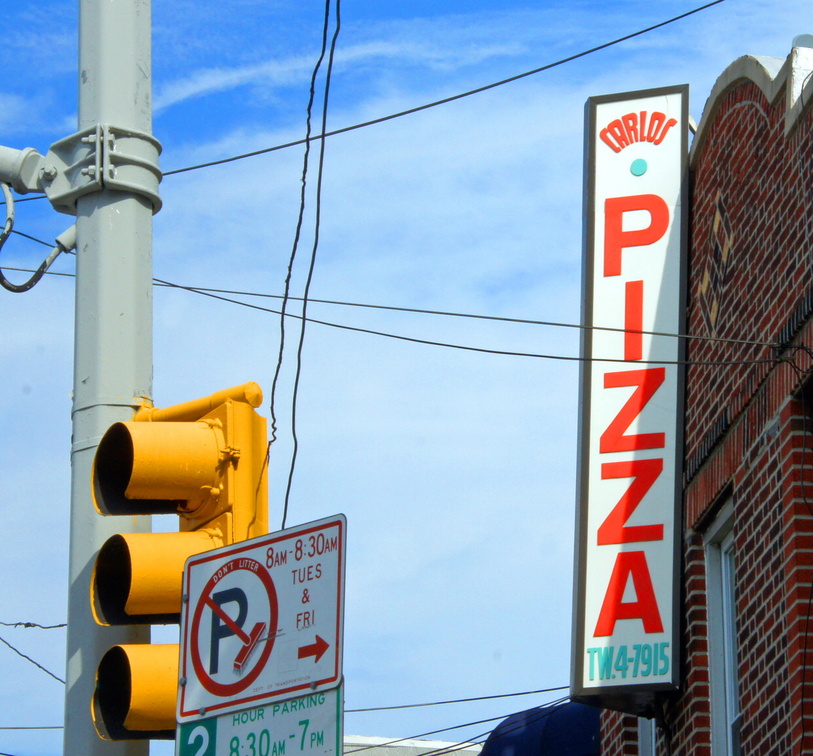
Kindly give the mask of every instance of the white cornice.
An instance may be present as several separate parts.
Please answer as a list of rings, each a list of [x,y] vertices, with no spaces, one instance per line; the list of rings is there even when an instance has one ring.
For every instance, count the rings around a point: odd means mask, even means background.
[[[794,47],[787,59],[747,55],[738,58],[719,76],[706,103],[691,149],[690,160],[693,164],[702,149],[706,131],[713,119],[718,105],[726,93],[743,80],[753,81],[760,89],[771,104],[785,91],[785,136],[792,131],[813,96],[813,49],[806,47]]]

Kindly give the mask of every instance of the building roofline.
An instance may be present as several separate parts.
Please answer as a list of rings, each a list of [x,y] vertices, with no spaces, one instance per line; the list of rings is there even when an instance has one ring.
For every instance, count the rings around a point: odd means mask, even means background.
[[[732,62],[717,79],[706,103],[695,135],[690,153],[690,161],[693,165],[703,148],[706,132],[724,95],[744,80],[752,81],[759,87],[769,103],[773,104],[780,95],[785,92],[785,136],[793,130],[813,98],[813,47],[793,47],[787,59],[772,57],[745,55]]]

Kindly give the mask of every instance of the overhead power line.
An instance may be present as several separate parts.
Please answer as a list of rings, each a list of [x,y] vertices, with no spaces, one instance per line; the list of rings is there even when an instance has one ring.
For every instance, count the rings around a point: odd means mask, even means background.
[[[516,697],[566,690],[569,686],[557,686],[548,688],[528,691],[522,691],[514,693],[498,694],[465,698],[431,702],[358,709],[345,709],[345,713],[355,713],[381,711],[419,707],[425,707],[452,704],[484,701],[505,698]],[[62,724],[52,726],[0,726],[0,730],[29,730],[62,729]]]
[[[568,686],[559,686],[548,688],[514,693],[500,694],[449,700],[378,707],[354,709],[346,709],[344,713],[355,713],[381,711],[434,706],[492,700],[503,698],[517,697],[557,691],[562,690],[566,690]]]
[[[409,740],[419,739],[427,736],[488,723],[502,720],[516,712],[508,712],[510,713],[488,718],[434,730],[403,738],[394,739],[385,743],[366,746],[346,751],[345,754],[355,754],[370,750],[374,748],[385,747],[403,742]],[[549,707],[558,705],[567,701],[569,697],[563,697],[550,702],[543,706]],[[446,753],[445,749],[436,752],[432,751],[427,753],[435,754]],[[476,736],[478,738],[489,735],[491,731],[487,731],[485,734]],[[542,716],[546,716],[549,712],[542,712]]]
[[[681,20],[725,2],[725,0],[714,1],[645,28],[556,61],[510,77],[441,99],[391,114],[331,131],[324,131],[320,134],[233,156],[162,172],[164,177],[169,176],[233,162],[304,144],[308,142],[342,134],[393,120],[457,101],[546,71],[638,37]],[[16,201],[29,201],[45,198],[44,193]]]
[[[425,339],[332,322],[308,317],[307,322],[333,328],[425,345],[494,355],[576,362],[596,362],[630,364],[628,360],[621,358],[584,357],[580,355],[558,355],[545,353],[525,352],[484,348]],[[759,364],[774,364],[778,360],[771,358],[744,360],[707,360],[703,361],[681,360],[637,360],[636,364],[715,366],[716,367]],[[213,290],[206,290],[154,278],[154,282],[160,285],[184,290],[221,301],[280,316],[280,311],[216,294]],[[778,345],[768,342],[731,340],[709,337],[643,331],[642,333],[680,338],[739,343],[746,345],[773,349]],[[615,331],[623,333],[626,329],[616,329],[601,327],[550,323],[550,325]],[[286,313],[286,317],[301,318],[298,314]],[[547,323],[540,321],[528,321],[542,325]],[[472,316],[485,318],[490,316]]]
[[[284,346],[286,309],[289,297],[290,283],[301,236],[301,230],[304,218],[310,147],[310,137],[312,113],[316,90],[316,81],[324,59],[327,54],[327,63],[322,96],[321,123],[321,134],[326,133],[331,80],[337,42],[341,27],[341,0],[335,0],[335,27],[328,47],[328,37],[331,15],[331,0],[325,0],[325,7],[321,52],[312,74],[307,112],[306,146],[302,172],[300,205],[293,248],[290,257],[285,285],[285,293],[280,314],[280,342],[277,362],[274,375],[270,410],[271,414],[272,435],[269,448],[276,438],[275,394],[282,365]],[[315,202],[314,235],[303,295],[301,299],[300,331],[296,352],[296,358],[291,405],[290,423],[292,442],[291,458],[284,497],[281,529],[285,528],[299,447],[297,431],[297,408],[306,325],[310,321],[307,317],[308,296],[312,282],[320,239],[322,191],[325,160],[326,140],[322,137],[319,141]]]
[[[388,115],[331,131],[325,131],[317,135],[237,155],[164,172],[163,176],[168,176],[233,162],[304,144],[310,141],[338,135],[410,115],[472,96],[557,67],[608,48],[676,22],[726,1],[714,0],[714,1],[653,25],[556,61],[522,73],[454,95]]]
[[[65,684],[64,680],[60,678],[33,659],[20,651],[6,640],[0,637],[0,641],[10,649],[20,656],[28,661],[59,682]]]
[[[560,355],[502,350],[456,344],[412,337],[327,321],[308,317],[307,322],[335,328],[419,344],[497,355],[557,360],[561,361],[621,363],[629,364],[629,361],[622,358],[606,358],[596,357],[588,358],[578,355]],[[652,364],[665,365],[670,364],[716,366],[773,363],[777,360],[772,359],[721,361],[652,360],[637,360],[635,364]],[[248,308],[280,315],[279,311],[244,302],[193,288],[154,279],[171,287],[184,289],[223,301],[241,305]],[[754,342],[753,345],[772,348],[774,345]],[[288,313],[289,317],[302,317]],[[619,329],[622,333],[625,329]]]
[[[388,305],[310,298],[307,302],[329,305],[451,317],[520,324],[606,332],[627,333],[628,329],[612,327],[531,319],[440,310],[435,310]],[[180,289],[234,304],[274,314],[281,314],[280,311],[262,307],[221,295],[228,295],[275,299],[284,299],[284,295],[187,285],[154,278],[154,285],[163,287]],[[773,348],[778,346],[775,342],[642,330],[643,335],[720,343],[740,344],[746,346]],[[343,328],[342,324],[331,323],[308,318],[309,321],[334,327]],[[74,277],[75,274],[49,271],[47,275]],[[6,266],[7,270],[22,272],[33,272],[29,269]],[[289,295],[288,299],[300,302],[302,298]],[[372,333],[384,336],[392,336],[385,333],[372,331]],[[28,237],[41,244],[47,244],[33,237]],[[287,317],[298,317],[287,312]]]

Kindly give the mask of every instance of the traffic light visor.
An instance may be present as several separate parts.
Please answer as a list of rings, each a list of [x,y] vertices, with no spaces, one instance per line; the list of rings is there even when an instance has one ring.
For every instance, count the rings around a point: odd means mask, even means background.
[[[193,510],[219,492],[223,458],[221,451],[223,447],[222,433],[216,424],[201,421],[171,423],[125,422],[114,423],[103,436],[96,451],[93,468],[93,497],[95,506],[102,514],[117,515],[160,514]]]
[[[98,668],[94,701],[94,718],[97,730],[103,738],[112,740],[135,739],[173,739],[175,735],[175,705],[177,693],[179,661],[177,645],[136,644],[114,646],[103,656]]]

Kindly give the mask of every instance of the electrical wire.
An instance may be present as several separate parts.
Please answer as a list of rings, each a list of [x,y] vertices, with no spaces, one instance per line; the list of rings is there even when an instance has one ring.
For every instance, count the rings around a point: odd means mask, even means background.
[[[345,751],[345,756],[347,756],[376,748],[391,746],[409,740],[414,740],[441,733],[488,723],[505,719],[517,712],[511,712],[499,716],[488,718],[448,727],[426,732],[420,734],[402,738],[395,739],[382,743]],[[547,707],[558,705],[569,700],[568,697],[563,697],[543,705]],[[478,735],[477,737],[482,737],[482,735]]]
[[[525,719],[515,722],[505,727],[500,726],[500,736],[514,733],[551,716],[569,701],[569,697],[563,697],[539,707],[536,713]],[[437,749],[420,754],[420,756],[442,756],[464,750],[471,745],[484,744],[495,730],[489,730],[473,737],[465,742],[449,747]]]
[[[394,740],[345,752],[346,754],[357,753],[375,748],[388,746],[462,728],[505,719],[516,712],[509,714],[467,723]],[[513,694],[503,694],[422,704],[416,704],[407,706],[425,706],[440,705],[450,703],[460,703],[534,694],[566,689],[567,685],[553,688],[541,689],[537,691],[529,691]],[[537,721],[553,713],[556,707],[567,701],[567,696],[539,706],[539,716],[534,716],[502,731],[503,734],[512,732],[518,728]],[[465,750],[467,746],[477,744],[477,739],[489,735],[491,730],[453,747],[438,749],[425,752],[422,756],[440,756],[461,750]],[[22,730],[27,731],[64,729],[64,725],[42,726],[21,726],[0,726],[0,731]],[[362,709],[354,711],[374,711],[382,709]],[[408,708],[406,707],[383,707],[383,709],[396,708]],[[354,710],[346,710],[346,714]]]
[[[27,281],[21,284],[12,284],[5,276],[0,267],[0,286],[13,293],[22,293],[28,291],[38,283],[59,254],[75,245],[75,227],[73,227],[57,238],[57,242],[50,253]],[[5,201],[6,211],[6,219],[3,227],[0,231],[0,251],[13,230],[15,216],[13,195],[10,188],[6,183],[0,182],[0,187]]]
[[[307,322],[328,327],[425,345],[494,355],[578,362],[593,362],[629,364],[629,361],[619,358],[606,358],[524,352],[483,348],[424,339],[327,321],[308,317]],[[258,311],[281,315],[280,311],[216,294],[212,291],[170,282],[162,279],[154,278],[154,282],[163,286],[180,289]],[[765,359],[722,361],[657,360],[638,360],[635,364],[670,365],[688,365],[716,367],[758,364],[773,364],[777,359]],[[652,332],[659,335],[690,339],[719,340],[709,337],[696,337],[688,334],[684,335]],[[773,349],[777,346],[774,343],[751,341],[736,342]],[[591,326],[583,326],[587,328],[624,331],[626,329],[614,329]],[[287,313],[285,317],[300,318],[297,314]],[[718,339],[724,343],[729,339]],[[487,316],[471,316],[487,318]],[[569,327],[583,327],[575,325]]]
[[[438,706],[442,705],[475,702],[539,694],[562,690],[566,690],[569,686],[558,686],[542,689],[512,693],[447,700],[412,704],[358,709],[345,709],[343,713],[362,713],[410,708]],[[63,729],[63,725],[43,726],[0,726],[0,731],[9,730],[38,730]],[[419,735],[393,742],[400,742],[424,736]],[[38,626],[47,629],[51,627],[63,627],[64,625]],[[27,625],[33,623],[22,623]],[[482,722],[474,722],[478,724]]]
[[[616,333],[641,333],[649,336],[745,345],[777,349],[778,343],[736,338],[707,336],[646,330],[634,331],[623,328],[531,319],[427,309],[324,299],[308,298],[309,303],[382,310],[387,311],[509,323]],[[301,301],[301,297],[272,294],[240,290],[235,290],[179,284],[154,278],[153,285],[169,288],[176,288],[203,295],[218,294],[274,299]],[[224,297],[224,301],[247,307],[252,307],[248,303]],[[74,273],[48,271],[48,275],[75,277]],[[33,272],[29,269],[8,267],[7,269],[22,272]],[[262,308],[257,308],[273,314],[281,314],[280,311]],[[29,239],[41,244],[48,244],[34,237],[28,236]]]
[[[326,321],[308,317],[308,322],[349,331],[363,333],[415,343],[489,354],[566,361],[614,363],[629,364],[629,361],[619,358],[607,358],[544,354],[491,349],[434,341]],[[772,364],[776,362],[775,358],[766,359],[727,361],[650,360],[638,360],[635,364],[677,365],[722,366],[757,364]],[[226,297],[206,291],[158,279],[153,279],[157,282],[172,288],[177,288],[260,311],[280,315],[279,311]],[[746,342],[759,346],[774,348],[775,344],[756,342]],[[289,313],[289,317],[301,317]],[[690,335],[685,338],[695,338]]]
[[[318,135],[288,142],[254,151],[236,155],[226,158],[161,172],[164,177],[229,163],[305,144],[312,139],[318,140],[372,126],[453,102],[541,73],[638,37],[681,20],[719,4],[726,0],[715,0],[706,4],[666,20],[559,60],[507,78],[460,93],[428,103],[381,117],[331,131],[324,131]],[[45,198],[45,194],[21,199],[17,201],[31,201]]]
[[[11,627],[16,628],[18,627],[44,629],[55,629],[67,627],[66,623],[45,626],[38,623],[24,621],[26,622],[16,622],[12,623],[4,622],[0,622],[0,626]]]
[[[474,89],[399,112],[328,132],[324,131],[311,139],[318,140],[386,122],[405,116],[410,115],[472,96],[557,67],[653,31],[725,2],[725,0],[714,1],[664,21],[551,63],[539,67]],[[304,144],[307,140],[302,139],[221,159],[164,172],[164,177],[224,164]]]
[[[290,465],[283,506],[282,530],[286,523],[299,445],[296,430],[296,417],[298,393],[300,383],[304,342],[306,330],[308,297],[313,277],[320,238],[322,193],[325,158],[326,141],[323,137],[319,142],[320,147],[318,163],[315,202],[314,236],[306,281],[301,304],[301,314],[300,333],[296,356],[296,365],[292,395],[291,418],[291,426],[293,445]],[[335,0],[335,24],[328,54],[328,60],[325,78],[321,120],[322,134],[326,130],[331,80],[337,42],[341,27],[341,0]],[[330,0],[326,0],[323,50],[330,22]]]
[[[530,695],[557,691],[562,690],[566,690],[569,686],[557,686],[543,689],[513,693],[457,699],[423,703],[409,704],[379,707],[355,709],[346,709],[344,713],[352,713],[369,712],[402,709],[464,703]]]
[[[23,653],[3,638],[0,636],[0,641],[13,651],[46,673],[59,682],[65,684],[65,681],[54,674],[30,657]]]
[[[326,54],[330,13],[329,2],[326,6],[324,17],[321,48],[311,76],[308,101],[306,108],[306,135],[302,169],[300,179],[300,200],[293,242],[285,279],[281,305],[279,325],[280,336],[277,361],[272,382],[269,412],[270,412],[270,436],[268,452],[277,439],[276,394],[284,358],[286,318],[295,261],[298,251],[305,214],[307,193],[307,181],[310,163],[310,138],[312,127],[313,108],[315,100],[317,78]],[[294,418],[292,425],[292,434],[294,438],[294,461],[296,456],[297,443]],[[287,507],[283,509],[283,529],[287,514]]]
[[[559,355],[492,349],[450,343],[412,337],[327,321],[308,317],[307,322],[334,328],[372,335],[419,344],[496,355],[567,361],[586,362],[618,363],[629,364],[629,361],[622,358],[608,358]],[[765,359],[730,361],[700,361],[692,362],[685,360],[638,360],[635,364],[717,366],[759,364],[773,364],[776,359]],[[280,315],[279,311],[236,300],[173,283],[162,282],[171,287],[184,289],[223,301],[241,305],[256,310]],[[302,316],[290,314],[287,316],[298,318]],[[757,343],[757,345],[768,347],[773,345],[764,345]]]

